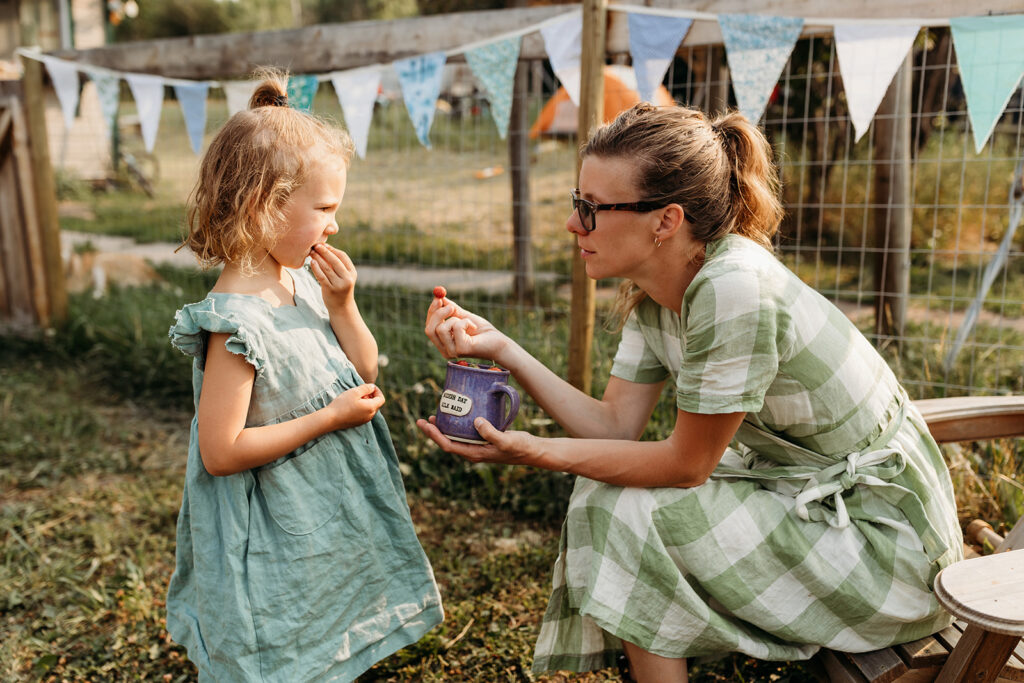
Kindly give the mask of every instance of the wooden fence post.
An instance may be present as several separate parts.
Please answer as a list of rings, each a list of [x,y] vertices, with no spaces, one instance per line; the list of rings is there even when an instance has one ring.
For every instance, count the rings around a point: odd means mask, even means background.
[[[51,325],[67,319],[67,297],[63,264],[62,260],[54,174],[50,159],[45,118],[45,107],[42,66],[41,62],[22,56],[23,69],[22,81],[33,175],[38,225],[28,229],[38,229],[43,252],[43,264],[45,272],[45,287],[48,304],[49,320],[40,320],[41,325]]]
[[[508,141],[510,160],[512,200],[513,242],[513,265],[514,269],[513,296],[520,304],[532,299],[534,291],[534,272],[531,252],[530,189],[529,183],[530,169],[527,102],[528,92],[529,62],[519,61],[515,75]]]
[[[583,0],[583,11],[580,102],[578,117],[577,136],[579,141],[584,141],[603,120],[604,88],[604,68],[607,32],[607,0]],[[590,393],[592,378],[591,355],[595,315],[595,282],[587,276],[584,263],[573,241],[571,322],[568,367],[568,382],[586,393]],[[578,180],[581,161],[577,156],[576,165],[576,176]]]
[[[900,67],[879,107],[875,118],[874,145],[876,172],[874,188],[875,298],[875,331],[877,335],[896,338],[898,345],[904,334],[909,286],[911,229],[912,225],[911,144],[911,110],[913,57],[911,52]]]

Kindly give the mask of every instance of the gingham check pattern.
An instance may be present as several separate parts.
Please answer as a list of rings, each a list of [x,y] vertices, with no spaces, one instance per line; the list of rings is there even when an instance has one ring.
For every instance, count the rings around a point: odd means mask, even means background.
[[[666,657],[717,655],[737,651],[764,659],[808,659],[822,645],[845,651],[866,651],[928,635],[950,622],[930,591],[935,573],[962,555],[961,538],[948,471],[922,420],[883,360],[843,315],[754,242],[732,235],[709,245],[705,264],[688,289],[680,316],[645,300],[628,320],[611,373],[638,383],[675,379],[678,408],[698,413],[749,412],[746,421],[709,482],[691,489],[640,489],[615,487],[579,477],[569,507],[554,571],[553,592],[536,647],[534,670],[588,670],[612,665],[623,639]]]

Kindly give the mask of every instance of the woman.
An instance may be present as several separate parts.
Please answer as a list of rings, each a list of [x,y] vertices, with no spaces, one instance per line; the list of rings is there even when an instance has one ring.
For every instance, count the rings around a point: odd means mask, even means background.
[[[596,132],[582,148],[582,165],[567,228],[575,237],[590,278],[624,277],[617,305],[626,322],[603,398],[587,396],[553,374],[485,320],[442,298],[428,308],[425,332],[443,355],[488,358],[510,369],[519,383],[573,438],[539,438],[524,432],[500,432],[482,420],[477,427],[488,446],[452,443],[427,420],[417,423],[442,448],[472,461],[526,465],[577,474],[554,569],[553,591],[536,647],[534,670],[590,670],[611,665],[622,648],[638,681],[687,681],[686,657],[742,652],[761,659],[808,659],[821,645],[845,651],[866,651],[926,636],[949,623],[930,589],[937,570],[961,558],[961,539],[949,475],[937,446],[886,363],[841,312],[785,268],[770,252],[782,215],[771,149],[762,133],[737,112],[711,120],[697,110],[639,104]],[[666,380],[674,383],[678,416],[672,433],[661,441],[639,441]]]

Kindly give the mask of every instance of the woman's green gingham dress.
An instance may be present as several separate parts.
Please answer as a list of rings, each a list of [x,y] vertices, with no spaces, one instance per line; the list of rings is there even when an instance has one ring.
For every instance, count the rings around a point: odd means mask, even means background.
[[[934,440],[883,359],[842,313],[751,240],[732,235],[708,245],[705,263],[687,290],[679,315],[645,299],[627,320],[611,374],[644,383],[675,379],[677,408],[694,413],[748,412],[742,426],[710,480],[695,488],[622,488],[579,477],[571,498],[554,569],[553,591],[536,647],[534,670],[592,670],[613,664],[623,639],[664,657],[714,656],[737,651],[762,659],[793,660],[811,657],[821,645],[844,651],[866,651],[926,636],[950,623],[930,589],[937,571],[962,557],[962,542],[949,474]]]

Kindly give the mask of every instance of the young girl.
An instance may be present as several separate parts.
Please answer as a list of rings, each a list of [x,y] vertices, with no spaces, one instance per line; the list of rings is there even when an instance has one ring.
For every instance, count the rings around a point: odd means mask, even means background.
[[[216,136],[204,158],[193,196],[186,242],[204,265],[223,264],[223,271],[206,299],[180,309],[170,330],[171,343],[192,357],[195,406],[182,506],[178,517],[176,563],[167,598],[167,627],[173,638],[185,646],[202,680],[261,681],[352,680],[382,658],[415,641],[443,619],[440,600],[429,563],[415,535],[389,431],[379,410],[385,399],[375,384],[378,348],[353,299],[357,271],[346,253],[325,244],[338,229],[335,216],[343,197],[352,144],[345,133],[288,106],[283,75],[268,73],[251,98],[249,110],[234,115]],[[312,276],[302,267],[308,257]]]
[[[478,417],[485,446],[454,443],[425,420],[418,424],[441,447],[471,460],[525,465],[578,474],[563,530],[550,601],[538,638],[533,669],[589,670],[610,665],[624,649],[637,681],[683,683],[688,677],[686,658],[740,652],[762,659],[806,659],[822,645],[845,651],[867,651],[927,636],[951,621],[931,591],[936,572],[962,557],[962,544],[949,472],[926,426],[881,356],[840,311],[783,266],[770,251],[783,214],[771,149],[762,133],[737,112],[710,119],[695,109],[639,104],[597,131],[582,148],[582,164],[567,224],[591,278],[624,278],[619,309],[626,319],[604,396],[592,399],[560,379],[489,322],[442,298],[429,306],[425,332],[444,355],[493,359],[511,371],[522,387],[575,438],[544,439],[520,431],[500,432]],[[639,440],[667,381],[674,390],[677,415],[673,431],[661,440]]]

